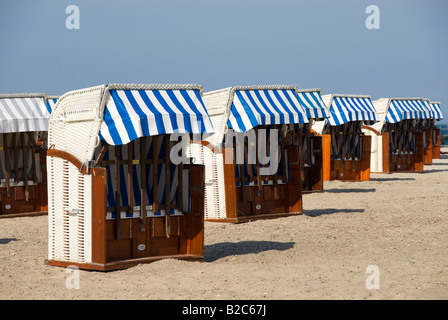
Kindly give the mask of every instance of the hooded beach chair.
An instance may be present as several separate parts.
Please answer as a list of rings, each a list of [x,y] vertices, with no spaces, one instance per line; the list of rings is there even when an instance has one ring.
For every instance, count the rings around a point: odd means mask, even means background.
[[[431,119],[431,111],[426,107],[422,98],[383,98],[372,102],[378,113],[380,121],[372,125],[368,125],[363,128],[363,132],[372,138],[371,172],[378,173],[386,173],[402,171],[408,172],[417,171],[423,171],[424,155],[424,138],[423,133],[427,128],[428,124]]]
[[[49,119],[53,103],[58,97],[50,97],[43,94],[0,94],[0,176],[1,180],[0,189],[0,218],[39,215],[47,214],[47,192],[46,169],[46,139]]]
[[[325,180],[363,181],[370,179],[370,137],[364,135],[361,129],[364,124],[372,124],[378,121],[378,116],[372,104],[370,95],[354,95],[332,94],[321,96],[332,116],[323,121],[317,121],[312,127],[317,133],[322,134],[323,140],[323,176]]]
[[[305,112],[298,99],[296,86],[240,86],[205,93],[203,99],[216,132],[204,140],[199,157],[205,163],[206,169],[205,190],[205,218],[209,221],[230,222],[234,223],[266,218],[273,218],[302,213],[301,173],[303,164],[300,158],[300,135],[305,125],[310,125]]]
[[[431,120],[429,120],[428,127],[429,127],[430,143],[432,148],[431,153],[432,159],[440,159],[441,135],[441,131],[436,125],[437,121],[443,120],[443,116],[441,111],[440,102],[432,102],[426,99],[424,100],[427,104],[431,111]]]
[[[305,111],[307,117],[309,121],[309,125],[304,125],[299,132],[301,147],[301,158],[303,162],[302,183],[302,191],[305,193],[319,191],[323,191],[322,142],[322,136],[311,130],[312,125],[317,121],[322,121],[331,116],[330,113],[321,97],[322,91],[321,89],[298,89],[298,99]]]
[[[129,267],[137,264],[165,258],[174,258],[199,261],[203,260],[204,232],[204,211],[203,166],[179,159],[185,158],[177,138],[187,136],[189,140],[193,134],[214,133],[213,128],[202,101],[202,87],[197,85],[129,85],[111,84],[68,92],[59,99],[50,119],[48,161],[49,218],[48,264],[59,266],[75,265],[81,268],[96,270],[109,270]]]

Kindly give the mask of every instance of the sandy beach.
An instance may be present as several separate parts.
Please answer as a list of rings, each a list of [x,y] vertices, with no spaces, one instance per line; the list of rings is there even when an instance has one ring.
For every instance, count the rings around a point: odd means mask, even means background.
[[[46,266],[43,261],[47,256],[47,216],[0,219],[0,299],[12,300],[27,299],[151,299],[175,300],[184,299],[224,300],[241,299],[259,300],[268,299],[437,299],[444,300],[448,298],[448,154],[443,154],[441,160],[433,160],[433,165],[426,166],[423,173],[372,174],[369,182],[325,182],[323,193],[305,194],[303,198],[304,214],[292,217],[235,224],[205,223],[205,261],[200,263],[168,259],[119,271],[105,272],[79,271],[79,289],[67,289],[66,282],[71,275],[66,268]],[[374,282],[369,278],[372,274],[370,267],[376,270]],[[367,288],[375,282],[378,288]],[[441,150],[448,153],[448,147]]]

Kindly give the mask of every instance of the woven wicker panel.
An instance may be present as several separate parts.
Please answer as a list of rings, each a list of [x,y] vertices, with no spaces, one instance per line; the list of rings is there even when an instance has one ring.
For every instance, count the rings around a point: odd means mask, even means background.
[[[79,90],[70,92],[62,96],[57,102],[51,115],[48,133],[48,143],[50,148],[55,147],[56,149],[65,151],[70,153],[83,162],[92,158],[95,147],[99,142],[98,133],[102,119],[101,102],[105,86],[100,86],[87,89]]]
[[[48,255],[50,260],[55,260],[77,262],[83,263],[91,261],[91,175],[81,175],[76,167],[68,161],[59,158],[47,157],[48,169],[48,196],[49,200],[48,217],[49,224],[48,227]]]
[[[186,152],[187,161],[191,161],[192,163],[197,164],[204,165],[204,161],[203,146],[199,143],[190,143],[185,146]]]
[[[224,183],[223,154],[221,153],[213,153],[209,148],[205,147],[203,148],[205,167],[205,205],[204,209],[205,215],[205,219],[222,219],[226,218],[225,192]]]
[[[58,178],[57,180],[55,176],[55,172],[61,172],[62,160],[55,158],[51,157],[47,157],[47,175],[48,197],[48,259],[53,260],[57,257],[62,257],[62,246],[58,242],[60,239],[60,230],[62,230],[61,218],[62,218],[61,210],[62,206],[62,199],[59,197],[55,197],[56,190],[60,189],[61,184],[56,185]]]
[[[205,165],[205,198],[204,207],[205,219],[217,219],[226,218],[225,196],[223,162],[223,155],[220,153],[214,153],[210,145],[206,146],[196,143],[194,143],[187,146],[187,155],[195,159],[195,164]]]

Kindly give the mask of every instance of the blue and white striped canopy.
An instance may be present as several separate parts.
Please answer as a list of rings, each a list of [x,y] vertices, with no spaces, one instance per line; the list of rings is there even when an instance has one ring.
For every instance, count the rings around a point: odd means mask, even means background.
[[[306,115],[308,119],[322,120],[331,116],[329,111],[325,105],[323,101],[319,90],[309,90],[300,92],[298,92],[297,96],[299,101],[305,109]]]
[[[176,133],[214,133],[213,127],[204,105],[202,99],[199,89],[175,89],[171,90],[167,89],[160,90],[148,89],[137,90],[117,89],[109,89],[109,97],[105,106],[104,118],[100,128],[100,138],[112,145],[122,145],[127,143],[140,137]]]
[[[430,102],[430,107],[432,111],[433,115],[433,119],[438,121],[443,119],[443,116],[441,110],[440,103],[438,102]]]
[[[376,110],[373,105],[369,96],[340,96],[334,95],[330,108],[331,116],[328,120],[328,124],[332,126],[338,126],[348,122],[357,121],[363,121],[368,125],[373,123],[379,121],[379,119]]]
[[[253,90],[235,90],[234,96],[227,125],[234,130],[238,132],[245,132],[259,125],[281,124],[302,123],[307,123],[309,122],[304,109],[299,102],[294,89],[255,89]]]
[[[386,117],[386,122],[391,123],[395,123],[403,120],[416,119],[431,119],[431,110],[426,107],[422,99],[391,99],[388,111]]]
[[[45,104],[47,109],[50,114],[51,114],[58,99],[53,97],[47,97],[46,102]]]

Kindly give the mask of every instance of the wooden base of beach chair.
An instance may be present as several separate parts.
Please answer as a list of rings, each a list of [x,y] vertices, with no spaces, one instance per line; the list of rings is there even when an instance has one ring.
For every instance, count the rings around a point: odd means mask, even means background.
[[[204,258],[203,256],[197,256],[189,254],[184,255],[169,255],[150,257],[113,261],[103,264],[85,263],[81,263],[62,261],[45,260],[45,265],[64,267],[72,267],[74,266],[80,269],[95,271],[110,271],[124,269],[136,266],[136,265],[155,262],[165,259],[173,259],[190,261],[203,262]]]
[[[10,218],[30,216],[43,215],[47,214],[47,188],[46,184],[39,184],[37,185],[30,185],[26,188],[23,186],[19,186],[9,187],[9,193],[6,187],[0,188],[0,218]]]
[[[426,165],[430,165],[432,164],[433,154],[432,156],[433,147],[432,140],[433,142],[432,135],[433,134],[431,129],[429,129],[424,131],[423,135],[424,143],[423,160],[423,164]]]
[[[363,148],[362,152],[363,152],[361,160],[333,160],[330,155],[331,141],[331,135],[323,135],[323,180],[330,181],[330,180],[353,181],[365,181],[370,180],[370,160],[371,136],[361,136]]]
[[[424,158],[423,133],[421,132],[415,134],[416,144],[416,152],[412,154],[389,154],[389,168],[390,172],[423,172]]]
[[[323,155],[322,150],[322,136],[316,136],[311,136],[313,147],[313,153],[314,163],[308,165],[303,167],[302,178],[302,193],[323,192],[323,172],[322,159]]]
[[[191,165],[190,172],[191,176],[189,185],[184,185],[184,188],[190,188],[190,203],[191,211],[180,215],[167,217],[163,216],[152,217],[122,218],[111,220],[106,220],[107,178],[107,170],[102,167],[85,168],[81,162],[71,155],[63,151],[53,149],[48,151],[50,161],[55,163],[54,167],[62,167],[65,175],[71,179],[61,178],[61,188],[53,189],[50,196],[57,198],[64,198],[65,203],[78,206],[76,210],[67,205],[61,214],[56,215],[54,212],[49,214],[49,238],[52,257],[44,261],[48,265],[65,267],[73,265],[83,269],[104,271],[130,267],[140,263],[145,263],[170,258],[199,261],[203,260],[204,244],[204,211],[203,166]],[[64,196],[59,196],[60,190]]]
[[[433,159],[440,159],[440,155],[441,137],[441,130],[436,128],[434,128],[433,131],[433,136],[434,142],[432,148],[432,155]]]

